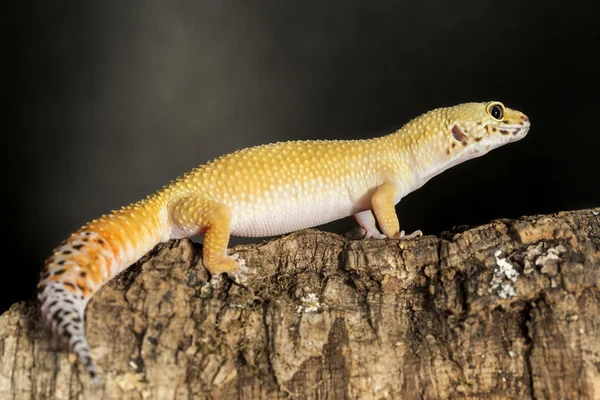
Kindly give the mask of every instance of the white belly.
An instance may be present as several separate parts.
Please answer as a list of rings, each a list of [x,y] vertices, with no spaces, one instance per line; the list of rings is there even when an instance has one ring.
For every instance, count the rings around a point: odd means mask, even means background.
[[[248,203],[238,205],[232,209],[231,234],[235,236],[252,237],[273,236],[287,233],[323,224],[349,216],[369,208],[368,202],[358,199],[354,199],[347,195],[317,195],[308,198],[300,196],[298,197],[290,196],[285,199],[281,198],[277,199],[259,201],[252,204]]]

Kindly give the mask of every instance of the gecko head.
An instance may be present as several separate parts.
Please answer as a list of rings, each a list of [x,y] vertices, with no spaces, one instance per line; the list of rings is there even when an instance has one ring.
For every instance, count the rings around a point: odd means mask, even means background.
[[[446,154],[452,158],[464,160],[481,156],[492,150],[508,143],[522,139],[528,133],[530,125],[529,118],[522,112],[505,107],[501,102],[492,101],[485,103],[469,103],[456,106],[451,108],[448,114],[448,145]]]

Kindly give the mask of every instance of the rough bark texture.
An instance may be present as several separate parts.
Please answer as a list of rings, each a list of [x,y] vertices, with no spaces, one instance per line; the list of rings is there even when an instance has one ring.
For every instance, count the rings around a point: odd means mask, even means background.
[[[87,309],[87,334],[106,385],[102,388],[93,387],[83,370],[48,334],[33,303],[18,303],[0,317],[0,398],[143,399],[147,398],[342,399],[447,399],[468,398],[505,399],[555,398],[559,399],[600,398],[600,208],[510,220],[499,220],[476,228],[408,241],[382,240],[359,241],[310,229],[258,245],[235,247],[251,270],[247,290],[224,278],[215,288],[207,285],[199,246],[185,239],[162,244],[100,291]]]

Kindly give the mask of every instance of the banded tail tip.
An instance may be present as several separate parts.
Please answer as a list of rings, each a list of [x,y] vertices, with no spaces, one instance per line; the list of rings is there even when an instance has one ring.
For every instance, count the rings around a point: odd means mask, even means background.
[[[43,319],[60,340],[64,344],[68,347],[69,351],[76,355],[79,361],[87,372],[95,386],[103,386],[104,384],[97,371],[91,355],[91,350],[85,336],[84,315],[86,300],[83,296],[75,294],[68,290],[63,285],[58,282],[48,282],[38,296],[38,298]]]

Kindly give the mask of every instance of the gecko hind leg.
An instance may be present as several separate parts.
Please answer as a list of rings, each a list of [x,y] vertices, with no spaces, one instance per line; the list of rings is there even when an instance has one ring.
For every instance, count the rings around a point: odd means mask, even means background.
[[[239,257],[234,257],[227,255],[227,250],[230,234],[230,226],[231,214],[229,209],[225,206],[219,204],[215,204],[207,221],[207,229],[204,236],[203,253],[203,260],[204,264],[213,277],[211,283],[222,273],[226,273],[231,277],[238,280],[243,283],[247,280],[247,267],[239,261]]]
[[[192,236],[192,232],[204,232],[203,255],[203,264],[212,276],[211,282],[215,281],[221,273],[226,273],[233,278],[242,282],[246,281],[247,268],[235,259],[227,254],[230,233],[231,213],[229,208],[225,205],[196,196],[185,196],[172,203],[170,207],[170,215],[173,226],[180,232],[188,232],[187,236]]]

